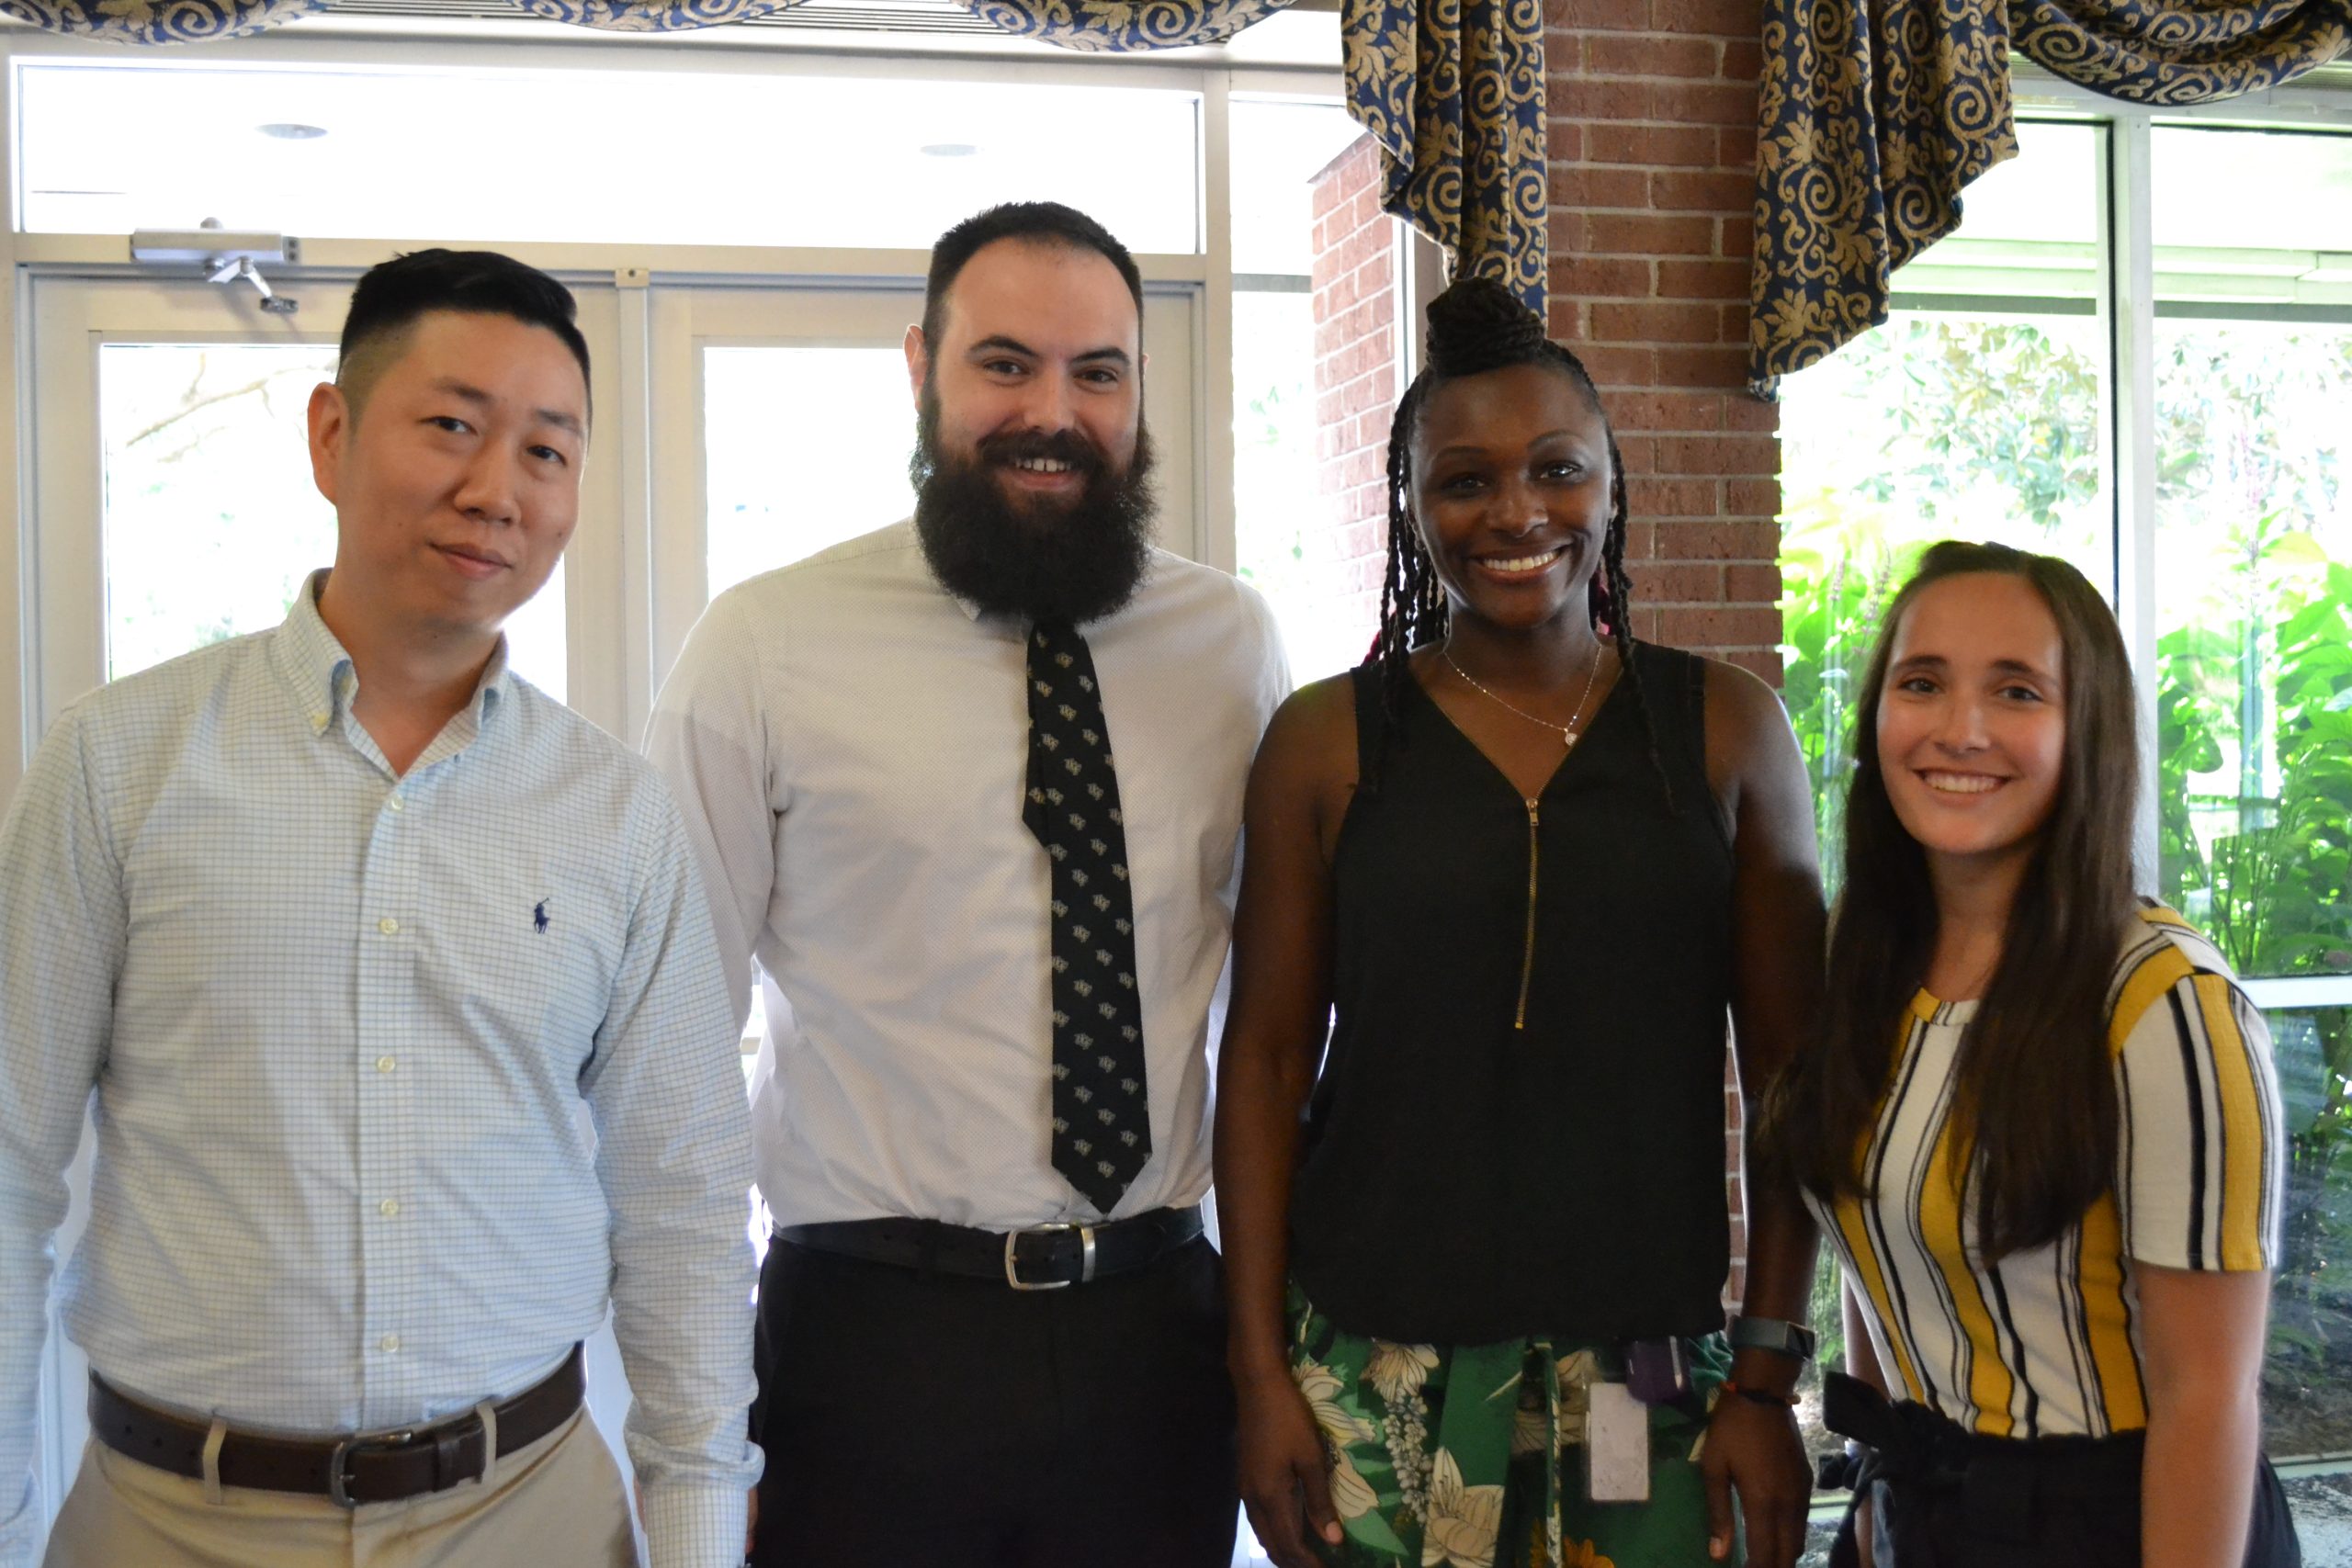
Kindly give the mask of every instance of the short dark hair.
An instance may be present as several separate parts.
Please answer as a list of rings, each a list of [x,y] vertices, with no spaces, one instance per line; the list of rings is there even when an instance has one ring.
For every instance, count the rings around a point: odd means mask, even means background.
[[[590,352],[575,323],[576,303],[569,288],[548,274],[499,253],[434,248],[395,256],[364,273],[354,289],[341,337],[336,380],[356,417],[374,382],[399,354],[409,330],[424,315],[437,311],[504,316],[551,332],[574,356],[585,384],[590,378]]]
[[[1041,244],[1090,249],[1107,258],[1118,271],[1142,317],[1143,291],[1139,271],[1128,249],[1098,222],[1079,210],[1055,201],[1001,203],[967,219],[948,230],[933,245],[926,283],[924,307],[921,329],[926,347],[935,354],[944,315],[945,294],[954,281],[978,251],[999,240],[1020,239]]]

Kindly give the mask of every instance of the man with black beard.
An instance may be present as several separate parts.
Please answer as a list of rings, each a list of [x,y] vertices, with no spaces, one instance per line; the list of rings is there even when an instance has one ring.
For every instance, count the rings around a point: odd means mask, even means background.
[[[1206,1050],[1228,942],[1244,778],[1259,736],[1288,683],[1270,614],[1234,579],[1156,548],[1142,395],[1141,282],[1128,251],[1088,217],[1053,203],[987,210],[941,238],[906,356],[919,411],[915,517],[721,594],[695,630],[653,715],[647,747],[682,799],[742,1014],[757,960],[768,1028],[752,1088],[760,1184],[776,1227],[762,1277],[753,1436],[765,1449],[757,1563],[1225,1568],[1238,1515],[1218,1259],[1200,1231],[1209,1172]]]

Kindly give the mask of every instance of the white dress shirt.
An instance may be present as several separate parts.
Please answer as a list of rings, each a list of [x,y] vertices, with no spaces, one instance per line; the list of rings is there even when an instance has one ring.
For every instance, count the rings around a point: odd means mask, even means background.
[[[613,1312],[635,1399],[628,1426],[655,1564],[713,1568],[740,1562],[745,1500],[760,1460],[746,1441],[752,1274],[744,1225],[750,1157],[735,1028],[690,852],[666,787],[639,759],[506,671],[503,644],[471,702],[401,777],[351,713],[356,677],[312,602],[320,577],[279,628],[210,648],[96,691],[66,712],[41,746],[0,829],[0,1568],[28,1568],[39,1529],[28,1479],[52,1234],[67,1206],[62,1179],[94,1090],[97,1146],[89,1230],[62,1278],[64,1326],[106,1379],[145,1401],[233,1424],[322,1436],[425,1422],[533,1384]]]
[[[1025,622],[978,614],[940,587],[904,522],[738,586],[715,600],[695,628],[651,716],[648,752],[672,781],[713,897],[717,936],[745,1016],[754,956],[765,976],[766,1032],[753,1082],[753,1133],[760,1188],[778,1224],[910,1215],[998,1230],[1102,1217],[1049,1162],[1048,861],[1022,819],[1026,776]],[[1082,629],[1091,648],[1116,762],[1135,910],[1153,1154],[1116,1207],[1117,1216],[1199,1201],[1209,1184],[1207,1044],[1221,1008],[1246,774],[1265,724],[1289,687],[1272,615],[1255,592],[1227,575],[1158,550],[1131,604]]]

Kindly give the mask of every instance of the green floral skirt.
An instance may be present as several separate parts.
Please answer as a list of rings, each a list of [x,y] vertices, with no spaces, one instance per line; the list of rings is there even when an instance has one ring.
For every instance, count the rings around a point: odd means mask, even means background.
[[[1294,1286],[1289,1300],[1293,1371],[1326,1438],[1333,1503],[1345,1532],[1341,1546],[1316,1545],[1333,1568],[1690,1568],[1707,1564],[1707,1511],[1698,1461],[1709,1410],[1730,1363],[1721,1336],[1690,1341],[1693,1390],[1686,1399],[1650,1409],[1651,1497],[1645,1504],[1588,1501],[1582,1449],[1588,1389],[1592,1382],[1623,1378],[1615,1348],[1532,1338],[1479,1346],[1405,1345],[1346,1333],[1317,1312]]]

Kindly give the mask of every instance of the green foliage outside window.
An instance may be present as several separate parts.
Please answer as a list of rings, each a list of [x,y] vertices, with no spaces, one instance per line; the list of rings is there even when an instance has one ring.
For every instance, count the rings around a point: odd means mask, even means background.
[[[2158,342],[2155,733],[2158,894],[2211,933],[2246,976],[2352,974],[2352,326],[2165,321]],[[1835,897],[1846,784],[1852,770],[1856,691],[1889,600],[1926,544],[1949,536],[1992,539],[2068,557],[2102,586],[2112,584],[2113,517],[2100,450],[2105,334],[2081,317],[1899,317],[1796,385],[1784,428],[1784,696],[1813,779],[1826,873]],[[2352,1007],[2272,1013],[2291,1138],[2285,1253],[2274,1301],[2267,1412],[2274,1453],[2352,1448]]]

